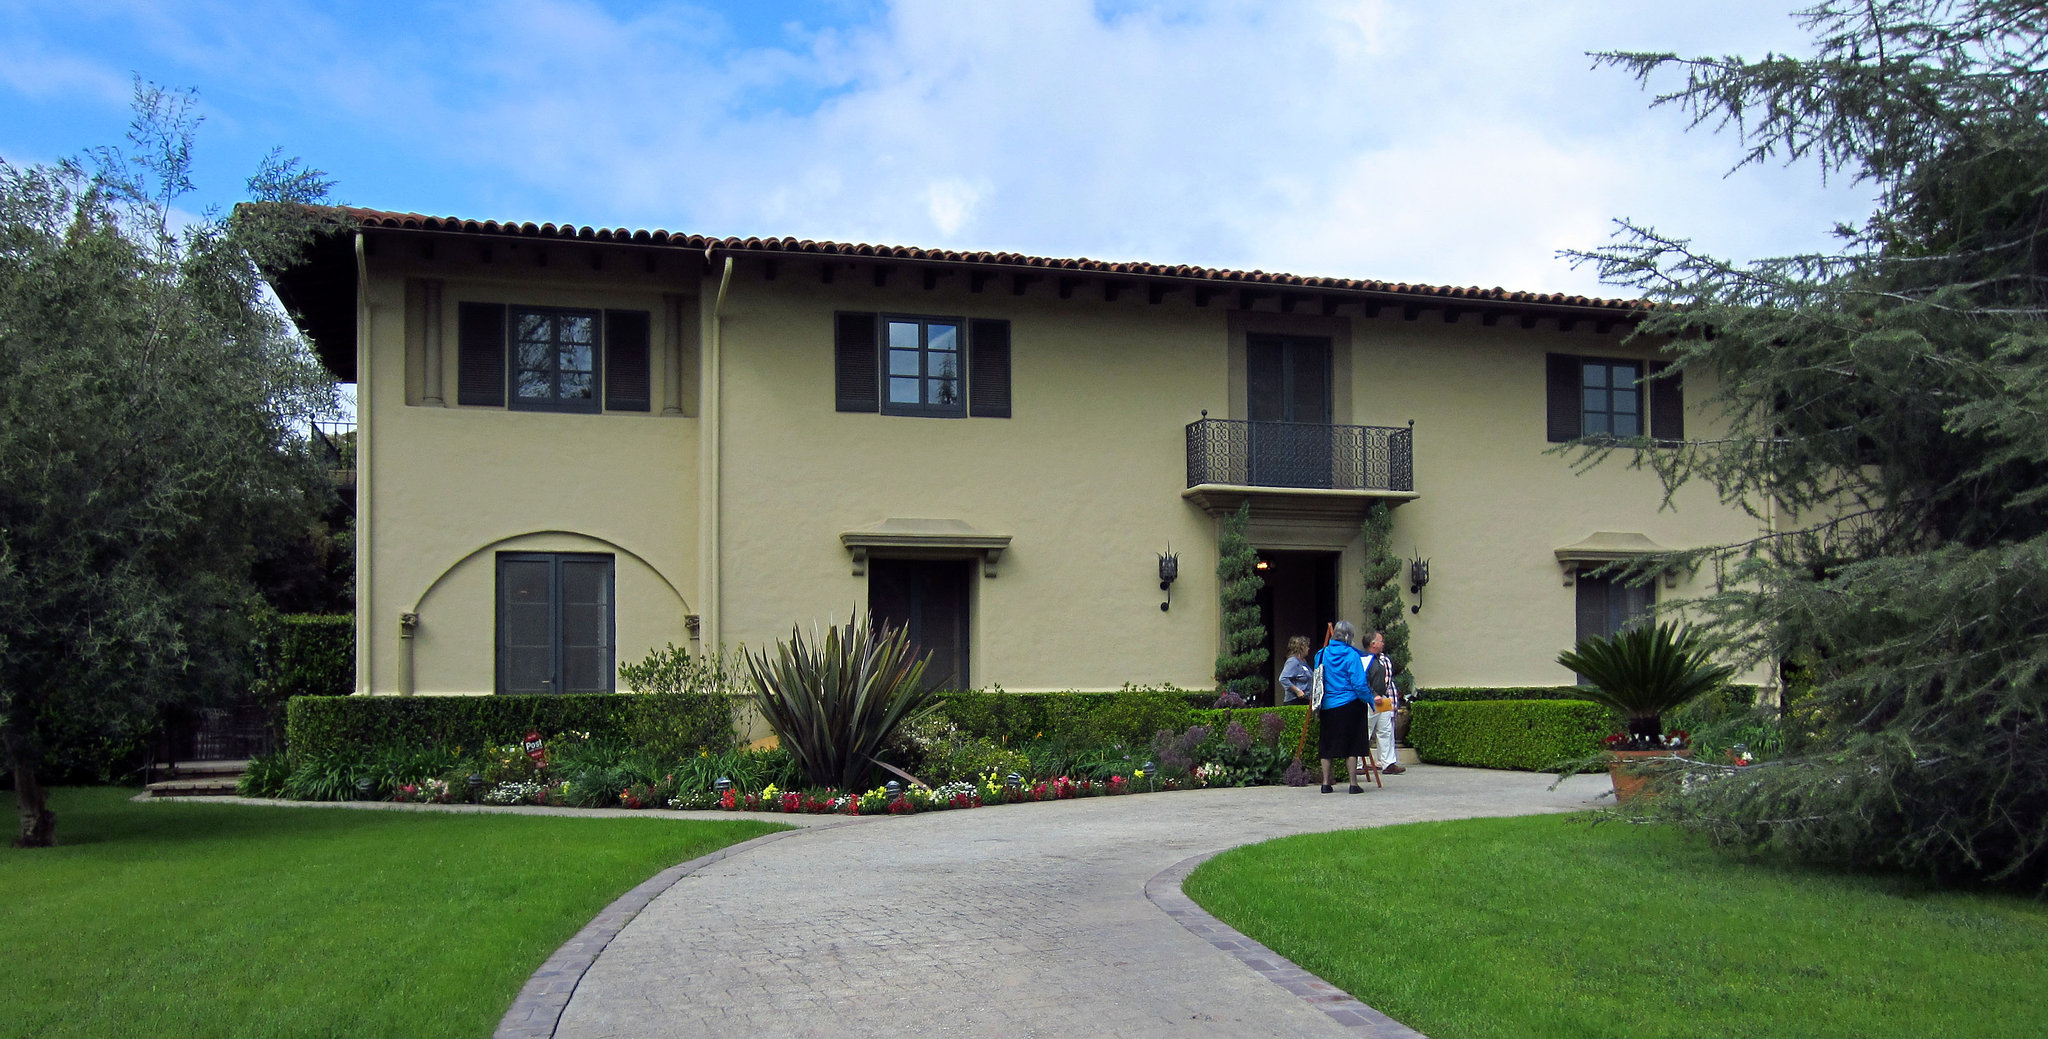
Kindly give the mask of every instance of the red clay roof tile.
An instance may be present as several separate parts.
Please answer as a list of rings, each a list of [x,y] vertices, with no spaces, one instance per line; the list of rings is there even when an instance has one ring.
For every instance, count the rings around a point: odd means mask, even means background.
[[[1139,261],[1098,261],[1085,258],[1049,258],[1006,252],[969,251],[781,238],[720,238],[653,230],[472,220],[342,206],[330,209],[362,227],[664,245],[715,252],[755,253],[768,252],[889,257],[949,263],[1007,265],[1216,282],[1283,285],[1311,289],[1428,296],[1637,312],[1650,308],[1647,301],[1597,298],[1563,294],[1377,281],[1148,263]]]

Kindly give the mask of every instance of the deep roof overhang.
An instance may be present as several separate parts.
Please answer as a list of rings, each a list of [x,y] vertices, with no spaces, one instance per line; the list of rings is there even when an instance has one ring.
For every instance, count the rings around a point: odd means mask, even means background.
[[[323,214],[340,219],[339,229],[321,233],[297,265],[271,275],[269,280],[330,371],[343,381],[355,381],[357,271],[354,241],[359,233],[480,239],[507,238],[568,241],[599,246],[698,252],[710,267],[725,256],[787,262],[807,259],[826,264],[847,261],[927,272],[927,288],[938,274],[964,272],[977,279],[1006,279],[1015,293],[1044,280],[1066,299],[1083,283],[1099,283],[1108,299],[1125,290],[1144,293],[1153,304],[1183,293],[1199,307],[1217,300],[1245,310],[1270,299],[1281,312],[1335,314],[1340,306],[1356,305],[1368,318],[1393,309],[1412,321],[1429,311],[1452,323],[1470,314],[1489,327],[1511,318],[1527,329],[1539,318],[1556,319],[1564,330],[1585,321],[1604,331],[1616,323],[1632,323],[1649,313],[1647,302],[1467,287],[1385,282],[1154,264],[775,238],[716,238],[658,230],[596,229],[588,226],[481,221],[328,206]]]

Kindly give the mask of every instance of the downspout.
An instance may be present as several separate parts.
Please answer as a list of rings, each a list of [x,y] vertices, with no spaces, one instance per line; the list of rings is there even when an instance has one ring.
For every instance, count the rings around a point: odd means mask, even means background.
[[[705,362],[706,372],[705,422],[701,451],[707,491],[704,523],[707,557],[705,569],[705,618],[702,624],[703,648],[715,651],[722,646],[722,553],[721,534],[722,494],[722,311],[734,273],[735,261],[728,255],[724,260],[719,288],[711,314]],[[712,259],[711,249],[706,249],[707,263]]]
[[[376,601],[373,592],[373,573],[368,561],[372,544],[371,477],[373,454],[370,423],[366,421],[369,400],[374,396],[365,233],[359,230],[355,233],[354,248],[358,276],[357,335],[356,552],[356,578],[358,605],[356,613],[356,655],[357,693],[371,692],[374,686],[373,665],[375,640],[369,628]]]

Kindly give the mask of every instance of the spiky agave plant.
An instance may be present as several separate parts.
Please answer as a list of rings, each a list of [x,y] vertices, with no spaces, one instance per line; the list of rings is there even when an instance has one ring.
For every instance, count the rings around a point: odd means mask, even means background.
[[[1609,636],[1587,638],[1557,658],[1559,663],[1576,671],[1592,684],[1584,689],[1585,697],[1626,714],[1628,732],[1633,738],[1653,740],[1662,734],[1662,715],[1724,685],[1734,674],[1734,668],[1713,663],[1710,650],[1698,632],[1667,622],[1652,626],[1644,625]]]
[[[790,641],[778,644],[774,653],[747,653],[746,662],[757,707],[783,745],[796,758],[811,785],[857,790],[876,754],[898,726],[933,707],[938,690],[924,687],[923,676],[930,654],[914,655],[905,629],[884,624],[878,628],[870,614],[809,637],[794,627]]]

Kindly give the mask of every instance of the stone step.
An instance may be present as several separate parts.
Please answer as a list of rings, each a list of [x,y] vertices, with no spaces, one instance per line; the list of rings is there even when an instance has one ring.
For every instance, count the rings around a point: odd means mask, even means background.
[[[203,778],[191,778],[159,781],[148,784],[146,788],[152,798],[168,797],[229,796],[236,793],[238,776],[211,776]]]
[[[189,779],[219,776],[238,776],[245,772],[248,764],[248,760],[195,760],[197,761],[159,762],[154,767],[152,779]]]

